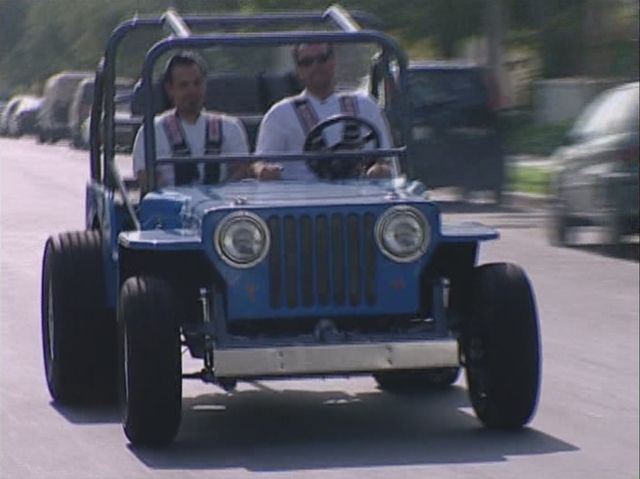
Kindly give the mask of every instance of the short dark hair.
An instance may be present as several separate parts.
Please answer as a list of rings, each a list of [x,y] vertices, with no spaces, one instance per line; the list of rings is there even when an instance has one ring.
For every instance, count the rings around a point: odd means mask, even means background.
[[[206,63],[202,57],[196,53],[188,51],[183,51],[175,54],[166,62],[163,73],[163,83],[172,83],[172,76],[174,68],[178,66],[186,66],[197,65],[201,72],[203,77],[206,77],[207,71]]]
[[[293,62],[297,65],[298,61],[298,55],[300,48],[307,45],[316,44],[321,44],[326,45],[328,54],[331,55],[334,53],[334,48],[333,43],[325,42],[310,42],[306,43],[299,43],[295,45],[292,51]]]

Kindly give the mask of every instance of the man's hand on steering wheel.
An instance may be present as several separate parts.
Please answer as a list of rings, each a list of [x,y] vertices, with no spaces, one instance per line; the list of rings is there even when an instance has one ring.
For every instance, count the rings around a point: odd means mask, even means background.
[[[340,114],[333,116],[322,121],[313,127],[306,136],[303,151],[329,151],[362,150],[370,143],[374,149],[380,148],[380,135],[376,127],[369,121],[361,117]],[[361,160],[311,160],[308,165],[319,177],[328,179],[358,177],[358,176],[379,177],[391,176],[387,167],[386,173],[379,168],[374,168],[375,164],[371,161]],[[326,147],[323,134],[325,130],[337,124],[343,124],[344,131],[343,140],[330,147]],[[373,174],[368,174],[371,169]]]

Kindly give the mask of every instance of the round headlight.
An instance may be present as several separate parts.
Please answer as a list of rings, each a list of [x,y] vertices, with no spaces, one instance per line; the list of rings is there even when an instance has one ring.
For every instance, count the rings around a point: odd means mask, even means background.
[[[376,225],[376,239],[381,250],[387,257],[397,262],[410,262],[416,260],[426,252],[430,239],[430,230],[429,225],[422,213],[412,206],[398,206],[389,209],[380,217]]]
[[[222,220],[215,230],[214,241],[216,250],[223,260],[229,265],[240,268],[248,268],[262,261],[268,252],[270,244],[270,239],[266,225],[262,219],[253,213],[245,211],[240,211],[231,214]]]

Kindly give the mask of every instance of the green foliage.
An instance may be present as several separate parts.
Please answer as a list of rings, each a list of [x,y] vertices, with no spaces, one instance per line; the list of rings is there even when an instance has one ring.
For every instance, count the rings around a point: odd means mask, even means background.
[[[550,191],[550,184],[552,173],[549,169],[541,168],[530,166],[521,166],[515,165],[508,168],[507,177],[508,190],[513,191],[536,194],[548,194]]]
[[[367,11],[382,20],[384,30],[394,36],[412,55],[446,57],[455,55],[462,42],[472,35],[482,34],[486,28],[485,10],[490,1],[497,1],[502,8],[507,28],[506,35],[508,40],[539,52],[544,77],[582,74],[589,61],[589,49],[595,47],[585,20],[590,12],[608,12],[615,24],[630,23],[629,33],[602,40],[598,46],[602,50],[600,58],[610,59],[600,73],[604,75],[638,76],[637,52],[637,6],[625,0],[406,0],[399,2],[384,0],[338,0],[346,9]],[[334,0],[193,0],[111,0],[107,1],[85,0],[0,0],[0,98],[21,90],[31,89],[36,93],[49,75],[67,69],[93,69],[98,62],[110,32],[120,21],[138,14],[159,14],[171,6],[181,13],[244,12],[295,10],[325,10]],[[133,76],[140,59],[122,58],[122,63]],[[152,43],[155,38],[147,37],[141,40],[146,45]]]

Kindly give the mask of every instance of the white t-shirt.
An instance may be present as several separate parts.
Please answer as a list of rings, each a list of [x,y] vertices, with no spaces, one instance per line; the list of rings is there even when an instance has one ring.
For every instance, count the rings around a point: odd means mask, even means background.
[[[340,94],[334,93],[322,101],[305,90],[299,95],[292,97],[286,98],[275,104],[265,115],[260,125],[256,147],[256,154],[269,153],[302,153],[306,134],[299,119],[294,102],[299,99],[306,99],[316,114],[319,122],[334,115],[341,114]],[[348,94],[357,101],[357,116],[367,120],[375,126],[380,138],[380,148],[390,148],[392,144],[389,126],[383,112],[377,103],[368,94],[361,92],[354,92]],[[317,178],[315,174],[309,169],[305,161],[292,161],[283,163],[282,179],[295,179],[308,180]],[[330,146],[342,141],[344,123],[338,123],[324,130],[325,143]]]
[[[249,154],[247,135],[244,126],[237,118],[221,115],[222,137],[220,154]],[[201,114],[193,125],[178,118],[183,133],[190,152],[194,156],[203,156],[205,152],[205,134],[207,126],[206,115]],[[173,109],[155,118],[154,122],[156,145],[156,157],[170,157],[173,153],[162,122],[165,116],[175,114]],[[132,152],[134,174],[145,169],[143,126],[136,135]],[[158,179],[161,185],[174,185],[174,170],[173,165],[167,164],[157,165]],[[220,169],[220,180],[226,179],[227,169],[223,162]],[[204,168],[203,164],[197,164],[201,179],[204,173]]]

